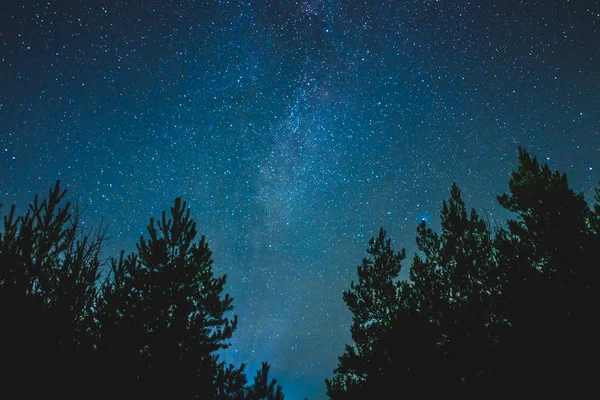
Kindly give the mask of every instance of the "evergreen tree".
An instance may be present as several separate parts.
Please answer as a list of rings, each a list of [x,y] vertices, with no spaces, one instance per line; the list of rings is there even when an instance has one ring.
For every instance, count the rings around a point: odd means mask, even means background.
[[[450,200],[442,205],[442,234],[435,233],[423,223],[418,228],[417,244],[422,256],[415,256],[410,272],[410,282],[397,281],[401,263],[404,258],[404,251],[394,254],[383,230],[370,243],[369,253],[374,256],[374,260],[365,259],[359,269],[359,285],[351,284],[351,292],[344,292],[344,298],[353,314],[353,323],[351,331],[355,346],[348,346],[335,371],[333,381],[326,381],[331,399],[363,398],[369,395],[396,390],[395,385],[402,385],[404,393],[425,395],[448,394],[467,386],[474,386],[488,375],[499,355],[495,354],[498,333],[497,318],[490,307],[498,296],[497,279],[493,273],[494,267],[491,236],[486,225],[473,209],[468,215],[457,185],[453,185]]]
[[[14,392],[18,397],[33,397],[39,394],[59,394],[66,398],[76,392],[75,387],[94,380],[87,369],[92,365],[86,362],[93,347],[95,285],[101,263],[99,255],[104,239],[103,231],[85,232],[81,226],[81,211],[69,202],[64,202],[66,191],[61,188],[58,180],[54,188],[50,189],[48,198],[40,202],[37,194],[25,215],[16,217],[16,207],[12,206],[8,215],[4,217],[4,225],[0,237],[0,315],[3,325],[0,338],[5,390],[27,377],[33,382],[26,388],[21,388]]]
[[[445,377],[449,389],[467,388],[474,390],[489,378],[503,358],[503,347],[497,344],[506,337],[507,322],[500,311],[501,281],[496,262],[493,237],[486,224],[473,208],[468,214],[458,186],[453,183],[449,201],[443,201],[441,215],[441,234],[434,232],[423,223],[417,228],[417,245],[423,257],[415,256],[409,276],[412,284],[411,307],[414,311],[426,316],[434,326],[437,345],[443,355],[445,365],[452,370],[446,370]]]
[[[568,187],[566,176],[541,165],[523,149],[519,149],[519,166],[509,182],[509,194],[498,197],[500,204],[516,215],[516,220],[508,220],[508,230],[499,229],[493,234],[474,209],[468,213],[457,186],[453,185],[449,200],[442,205],[440,234],[421,223],[417,229],[417,243],[420,253],[414,257],[408,282],[396,282],[401,257],[395,258],[383,231],[369,243],[373,261],[365,260],[359,268],[359,285],[353,284],[343,297],[353,314],[352,336],[356,345],[347,347],[330,382],[326,380],[329,397],[333,399],[357,399],[384,393],[396,393],[424,395],[457,394],[486,396],[492,394],[548,394],[561,390],[589,390],[594,381],[590,367],[598,352],[594,319],[598,293],[597,264],[600,241],[600,190],[596,189],[596,203],[591,211],[581,194],[577,194]]]
[[[102,283],[98,272],[103,265],[99,259],[105,231],[86,231],[81,228],[81,211],[64,200],[65,192],[57,181],[48,198],[40,202],[37,195],[24,216],[16,216],[16,206],[11,208],[0,233],[0,315],[3,325],[0,335],[4,392],[23,398],[46,396],[65,398],[154,398],[240,400],[263,389],[257,383],[267,382],[268,364],[254,385],[248,387],[243,364],[240,368],[220,362],[216,353],[227,348],[238,318],[225,315],[232,309],[232,298],[223,293],[226,277],[213,275],[211,253],[204,237],[196,240],[196,226],[185,203],[177,198],[168,218],[165,212],[158,223],[150,219],[148,239],[141,238],[135,253],[110,260],[110,274]],[[281,387],[272,380],[266,392],[269,399],[283,399]],[[20,386],[26,380],[27,387]]]
[[[246,399],[249,400],[284,400],[284,396],[282,391],[282,387],[278,385],[276,379],[269,380],[269,373],[270,367],[267,362],[263,362],[260,370],[258,369],[254,378],[254,383],[249,387]]]
[[[393,252],[390,239],[386,239],[386,233],[382,228],[377,238],[371,238],[367,252],[369,257],[364,258],[358,269],[358,283],[351,282],[351,290],[343,292],[344,300],[353,315],[351,330],[354,346],[347,345],[344,353],[339,359],[339,363],[332,380],[326,380],[328,394],[332,399],[360,398],[364,395],[367,381],[374,374],[371,370],[375,363],[385,357],[376,342],[391,325],[401,305],[397,300],[403,285],[397,281],[401,268],[401,263],[405,257],[405,251]]]
[[[597,295],[598,226],[598,204],[594,211],[590,210],[582,194],[578,194],[569,188],[566,175],[552,170],[546,165],[541,165],[523,149],[519,148],[519,168],[512,173],[508,194],[497,197],[501,205],[516,214],[517,219],[508,221],[508,231],[501,232],[498,242],[502,264],[506,270],[504,293],[508,316],[512,325],[513,363],[508,378],[522,386],[527,386],[538,392],[543,387],[550,392],[560,389],[588,386],[592,378],[586,362],[593,362],[598,350],[595,337],[594,318]]]
[[[211,253],[204,237],[196,242],[196,224],[190,217],[190,211],[181,199],[176,199],[168,219],[165,211],[157,224],[152,218],[148,227],[149,239],[141,238],[137,246],[137,253],[112,262],[112,280],[105,283],[103,301],[99,318],[105,340],[101,345],[108,350],[113,350],[126,359],[120,361],[127,365],[128,382],[135,383],[134,393],[160,394],[180,398],[213,398],[234,395],[224,386],[228,383],[234,387],[242,385],[241,372],[218,361],[217,351],[226,348],[237,323],[237,316],[230,320],[225,314],[232,309],[232,297],[222,295],[227,276],[215,277],[212,270]]]
[[[216,398],[219,400],[246,400],[247,382],[247,378],[244,372],[245,368],[245,364],[241,364],[241,368],[237,369],[231,364],[225,368],[219,368],[217,371],[216,383],[217,389],[217,394]]]

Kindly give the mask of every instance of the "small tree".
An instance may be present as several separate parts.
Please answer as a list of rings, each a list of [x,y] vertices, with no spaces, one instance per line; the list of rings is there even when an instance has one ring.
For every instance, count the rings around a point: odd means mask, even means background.
[[[284,400],[284,396],[282,391],[282,387],[278,385],[276,379],[269,380],[269,373],[270,367],[267,362],[263,362],[260,370],[257,370],[256,375],[254,378],[254,383],[249,387],[246,399],[249,400]]]

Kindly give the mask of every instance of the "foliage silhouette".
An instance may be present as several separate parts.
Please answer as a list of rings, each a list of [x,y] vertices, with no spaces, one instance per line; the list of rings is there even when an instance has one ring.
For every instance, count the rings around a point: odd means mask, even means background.
[[[243,363],[239,368],[219,361],[218,351],[226,349],[237,324],[237,316],[227,317],[232,308],[233,299],[223,292],[227,277],[213,275],[211,253],[204,236],[197,240],[196,226],[184,201],[176,199],[168,218],[165,212],[157,223],[151,218],[148,228],[148,239],[141,238],[134,253],[108,261],[110,276],[101,282],[99,272],[104,265],[99,258],[105,237],[103,228],[93,232],[81,230],[80,209],[63,200],[66,192],[58,181],[46,200],[40,202],[37,196],[25,215],[17,217],[14,205],[5,219],[0,236],[0,309],[3,325],[1,340],[5,378],[4,390],[20,397],[59,396],[63,398],[154,398],[239,400],[251,398],[259,387],[256,383],[248,387]],[[271,399],[283,399],[282,388],[278,386]],[[18,387],[25,379],[33,383],[26,388]]]
[[[157,224],[152,218],[148,227],[149,239],[140,238],[136,253],[113,261],[111,267],[114,279],[105,282],[99,316],[101,330],[107,330],[100,348],[121,348],[120,354],[126,354],[128,369],[131,374],[127,380],[136,383],[135,394],[144,391],[154,395],[165,389],[169,396],[191,397],[213,393],[217,396],[219,383],[214,380],[215,374],[220,377],[225,366],[218,362],[215,352],[228,347],[227,340],[231,337],[237,323],[237,316],[230,320],[224,314],[232,309],[232,300],[229,295],[221,296],[227,276],[217,277],[213,276],[211,253],[204,237],[195,243],[196,226],[184,201],[177,198],[168,218],[165,211]]]
[[[447,395],[549,394],[568,390],[571,394],[590,389],[594,381],[592,365],[598,353],[595,325],[598,286],[597,263],[600,246],[600,189],[596,189],[595,204],[590,208],[582,195],[569,188],[566,175],[554,172],[519,147],[519,165],[509,181],[509,193],[497,197],[500,204],[515,216],[494,232],[475,210],[468,210],[455,183],[441,209],[441,232],[435,232],[423,222],[417,228],[418,254],[413,257],[407,282],[399,279],[406,251],[395,252],[383,229],[368,243],[367,256],[358,267],[358,278],[342,296],[353,315],[351,330],[353,345],[347,346],[331,379],[326,380],[328,396],[333,399],[360,399],[392,392],[420,396]],[[0,238],[0,316],[4,325],[0,335],[5,391],[23,397],[58,396],[65,398],[148,398],[258,400],[283,400],[283,392],[275,379],[269,379],[270,364],[264,362],[249,386],[243,363],[239,368],[219,361],[218,352],[227,348],[237,324],[237,316],[228,317],[234,300],[224,292],[227,277],[213,274],[211,252],[204,237],[197,238],[196,225],[185,202],[180,199],[157,221],[150,219],[147,238],[141,237],[134,253],[103,262],[100,257],[106,230],[83,230],[80,209],[66,201],[58,180],[44,201],[36,197],[23,216],[17,216],[14,205],[4,217]],[[110,277],[100,280],[100,270],[109,269]],[[26,388],[20,386],[24,379],[33,383]]]
[[[254,382],[248,389],[248,393],[247,400],[284,400],[284,396],[282,391],[282,387],[278,385],[276,379],[272,379],[269,383],[269,373],[270,367],[267,362],[263,362],[260,370],[258,369],[254,378]]]
[[[596,204],[590,209],[582,194],[578,194],[569,188],[566,175],[551,171],[547,165],[541,165],[523,149],[519,149],[519,168],[513,172],[509,184],[509,193],[498,197],[500,204],[517,215],[517,219],[508,221],[508,231],[502,231],[498,237],[499,246],[505,251],[499,253],[507,267],[504,276],[504,300],[512,326],[512,367],[508,378],[522,385],[544,387],[551,393],[561,389],[571,390],[588,387],[593,379],[588,366],[598,353],[594,316],[597,302],[598,284],[597,274],[599,234],[599,192],[596,188]]]
[[[398,280],[404,250],[395,257],[384,231],[370,241],[368,252],[371,257],[358,267],[359,285],[352,283],[350,292],[344,292],[344,300],[353,314],[352,335],[354,346],[347,346],[331,379],[326,380],[328,396],[332,399],[358,399],[385,393],[424,395],[458,394],[483,396],[504,393],[551,394],[558,390],[581,391],[591,388],[593,379],[589,366],[598,353],[594,324],[596,297],[600,210],[600,192],[596,189],[596,204],[590,210],[582,194],[575,194],[568,186],[566,176],[541,165],[523,149],[519,148],[519,166],[510,179],[509,193],[498,197],[500,204],[515,214],[516,220],[508,220],[508,228],[491,231],[475,210],[467,211],[458,186],[452,186],[449,200],[442,204],[440,233],[435,232],[423,222],[417,227],[417,244],[420,254],[414,256],[407,282]]]
[[[62,202],[66,192],[57,181],[55,187],[49,191],[48,199],[40,201],[37,195],[24,216],[15,216],[16,207],[12,206],[8,214],[3,219],[3,229],[0,236],[0,317],[3,323],[0,340],[5,385],[7,392],[12,387],[19,397],[37,395],[59,389],[69,391],[65,377],[74,378],[73,382],[82,382],[89,378],[80,368],[74,367],[74,360],[84,359],[93,349],[94,341],[93,332],[96,325],[94,317],[94,302],[96,295],[96,283],[101,262],[99,255],[104,239],[104,233],[102,229],[95,232],[85,231],[81,228],[81,210],[69,202]],[[24,376],[35,377],[36,384],[26,388],[18,387]]]

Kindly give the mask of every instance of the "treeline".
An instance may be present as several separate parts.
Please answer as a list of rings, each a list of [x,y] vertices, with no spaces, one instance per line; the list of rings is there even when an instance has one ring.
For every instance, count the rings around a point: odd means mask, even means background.
[[[353,345],[347,345],[331,380],[326,380],[328,396],[332,399],[398,398],[405,396],[429,397],[455,395],[482,398],[564,395],[575,397],[594,392],[598,357],[598,275],[600,244],[600,192],[596,188],[595,205],[590,209],[582,194],[574,193],[568,186],[566,176],[540,164],[523,149],[519,149],[519,165],[509,181],[509,193],[498,197],[499,204],[515,215],[504,227],[492,227],[473,210],[467,210],[458,187],[453,184],[449,200],[443,203],[441,213],[441,232],[435,232],[422,222],[417,230],[418,254],[412,259],[408,282],[398,279],[406,251],[394,252],[383,228],[370,242],[366,257],[358,268],[358,279],[344,295],[344,300],[353,315],[351,330]]]
[[[418,254],[413,257],[407,281],[398,279],[406,251],[394,251],[383,229],[371,240],[366,257],[358,267],[358,279],[343,296],[353,316],[351,333],[354,344],[347,346],[331,379],[326,381],[328,396],[333,400],[448,395],[480,397],[575,394],[593,389],[597,356],[598,253],[600,249],[600,193],[597,189],[594,208],[590,208],[582,195],[569,189],[567,179],[519,148],[519,165],[509,181],[509,193],[498,197],[500,204],[515,215],[504,227],[492,227],[473,210],[468,211],[457,186],[453,184],[449,200],[442,204],[440,232],[435,232],[423,222],[417,227]],[[157,220],[150,219],[147,237],[141,237],[135,252],[103,261],[99,257],[106,237],[102,228],[94,232],[82,228],[80,210],[65,200],[59,181],[43,201],[36,196],[25,215],[16,216],[14,205],[5,216],[0,234],[0,348],[2,367],[2,398],[140,398],[270,400],[284,398],[281,387],[269,375],[269,365],[265,362],[249,383],[244,366],[228,365],[218,359],[219,351],[227,348],[237,325],[237,317],[231,315],[233,299],[224,292],[227,277],[213,275],[211,253],[204,237],[199,238],[187,204],[180,199]]]
[[[211,253],[204,237],[197,239],[196,226],[185,203],[177,198],[169,214],[164,212],[158,221],[150,219],[147,238],[141,238],[134,253],[101,263],[100,254],[105,238],[103,229],[93,232],[82,229],[80,209],[63,200],[65,193],[58,181],[45,200],[36,197],[24,216],[16,216],[14,205],[4,218],[0,239],[0,354],[2,366],[2,398],[209,399],[283,400],[282,388],[269,376],[269,365],[264,362],[251,383],[247,382],[244,366],[227,365],[219,360],[216,352],[227,347],[237,324],[237,316],[231,318],[227,315],[232,309],[232,298],[223,292],[227,277],[213,275]],[[101,278],[103,268],[110,271],[109,277]]]

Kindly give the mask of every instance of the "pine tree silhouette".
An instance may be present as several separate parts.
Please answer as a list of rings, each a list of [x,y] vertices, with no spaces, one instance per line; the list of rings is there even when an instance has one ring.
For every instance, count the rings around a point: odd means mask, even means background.
[[[248,389],[247,400],[284,400],[284,396],[282,391],[282,387],[278,385],[276,379],[269,380],[269,376],[270,366],[267,362],[263,362],[260,370],[258,369],[254,378],[254,382]]]
[[[0,342],[2,358],[4,390],[21,398],[60,393],[64,396],[70,396],[77,392],[78,387],[93,379],[86,371],[88,355],[93,349],[95,284],[101,264],[99,255],[104,239],[103,230],[85,232],[81,226],[79,208],[64,200],[66,191],[61,188],[58,180],[54,188],[50,189],[48,198],[40,202],[37,195],[24,216],[15,216],[16,207],[12,206],[8,215],[4,216],[4,225],[0,237],[0,316],[2,323]],[[25,379],[36,383],[23,387],[17,387]],[[79,369],[74,363],[79,359]]]
[[[157,223],[151,218],[148,228],[148,239],[141,238],[134,253],[114,259],[105,265],[99,257],[105,238],[103,227],[95,231],[83,230],[80,223],[81,211],[64,200],[65,192],[58,181],[46,200],[40,201],[37,195],[24,216],[16,216],[16,206],[11,208],[0,231],[0,316],[3,323],[0,336],[3,372],[2,387],[4,396],[23,398],[53,397],[62,398],[102,398],[127,399],[134,398],[243,400],[260,388],[256,383],[267,379],[268,363],[254,385],[248,386],[243,364],[238,368],[219,361],[218,352],[227,348],[237,324],[237,316],[228,317],[233,301],[224,291],[226,276],[213,275],[211,252],[204,236],[197,240],[196,226],[184,201],[176,199],[168,218],[165,212]],[[267,389],[268,399],[284,399],[281,388],[273,378]],[[101,282],[99,271],[106,266],[111,274]]]
[[[230,319],[225,314],[232,309],[232,298],[223,292],[226,276],[215,277],[212,270],[211,252],[204,237],[196,242],[197,230],[185,202],[178,198],[170,211],[170,218],[164,211],[158,223],[151,219],[148,228],[149,239],[141,238],[136,253],[112,261],[112,279],[104,284],[100,318],[104,341],[100,346],[109,352],[115,348],[126,368],[123,372],[134,393],[155,396],[159,394],[174,398],[235,398],[236,394],[223,387],[226,383],[239,388],[245,382],[239,371],[218,361],[217,351],[229,347],[228,342],[237,324],[237,315]]]
[[[440,234],[421,223],[417,229],[417,243],[420,253],[414,257],[407,282],[397,282],[403,252],[395,256],[383,231],[371,240],[368,252],[374,259],[365,259],[358,269],[359,283],[344,293],[344,299],[353,314],[352,335],[354,346],[348,346],[340,359],[332,380],[326,380],[328,396],[333,399],[360,399],[385,393],[398,393],[429,396],[436,394],[478,396],[524,394],[540,396],[568,390],[572,394],[591,390],[594,380],[590,367],[598,353],[594,318],[598,292],[597,265],[600,237],[600,190],[596,189],[596,205],[590,210],[582,194],[577,194],[568,187],[566,175],[551,171],[547,165],[542,166],[524,150],[519,148],[519,168],[513,172],[509,185],[509,193],[498,197],[499,203],[517,216],[507,222],[508,230],[500,228],[493,233],[475,210],[467,211],[458,186],[452,185],[449,201],[442,203]]]
[[[509,184],[509,193],[498,197],[500,204],[517,215],[517,219],[508,221],[508,231],[501,232],[498,243],[502,263],[505,267],[505,287],[504,294],[507,311],[512,327],[512,364],[507,379],[534,392],[554,393],[562,389],[572,391],[589,386],[593,379],[586,365],[594,360],[598,350],[594,333],[594,310],[598,292],[597,267],[599,237],[597,203],[594,211],[590,210],[582,194],[577,194],[569,188],[566,175],[552,170],[546,165],[541,165],[523,149],[519,148],[519,167],[512,174]]]

